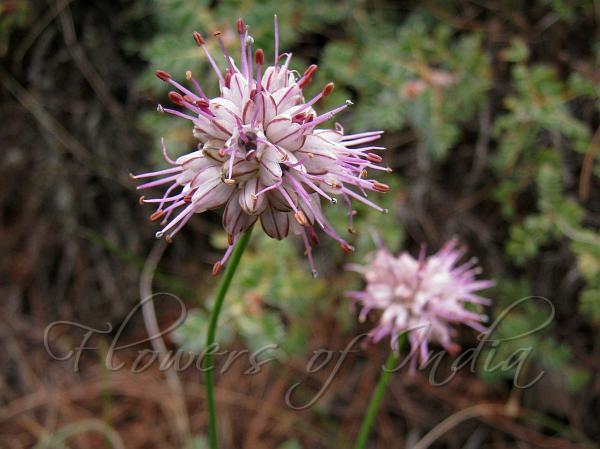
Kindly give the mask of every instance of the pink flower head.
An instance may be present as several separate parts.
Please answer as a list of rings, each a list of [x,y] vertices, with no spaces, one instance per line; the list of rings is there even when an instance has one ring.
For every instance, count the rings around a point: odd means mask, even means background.
[[[367,169],[390,170],[377,165],[383,159],[371,151],[384,149],[370,144],[381,136],[381,130],[347,135],[338,123],[333,130],[317,128],[351,105],[350,101],[323,114],[317,114],[312,106],[332,91],[334,83],[328,83],[315,97],[305,101],[303,90],[311,81],[318,66],[312,65],[300,76],[288,68],[292,54],[279,54],[278,23],[275,16],[275,53],[273,65],[267,67],[262,49],[252,51],[253,40],[241,18],[236,24],[242,50],[239,66],[229,55],[219,33],[215,33],[224,56],[226,68],[224,74],[210,52],[203,37],[195,31],[194,38],[219,78],[220,97],[208,98],[190,71],[185,74],[192,90],[177,82],[166,72],[157,70],[157,77],[176,88],[168,96],[178,109],[159,106],[158,110],[190,121],[193,126],[193,134],[199,141],[197,150],[174,160],[169,157],[163,142],[164,156],[173,167],[160,171],[136,175],[134,179],[157,178],[138,186],[138,190],[168,184],[163,198],[140,200],[158,205],[150,219],[161,220],[163,227],[156,237],[172,238],[194,214],[224,206],[223,224],[228,234],[230,245],[222,259],[214,267],[215,274],[225,264],[237,239],[259,219],[263,229],[271,238],[282,239],[291,231],[302,236],[313,272],[316,276],[311,254],[312,246],[318,242],[315,227],[337,240],[344,251],[352,251],[352,247],[336,233],[323,214],[320,203],[322,197],[334,204],[340,196],[348,207],[351,222],[352,213],[351,199],[358,200],[382,212],[387,212],[366,198],[366,191],[386,192],[390,187],[367,177]]]
[[[376,343],[386,336],[390,336],[393,349],[397,349],[398,337],[407,331],[414,362],[418,356],[423,364],[428,358],[429,353],[428,342],[437,342],[453,354],[460,348],[451,340],[455,332],[452,324],[463,323],[480,332],[485,332],[485,327],[481,324],[487,320],[487,316],[467,309],[465,304],[489,305],[491,301],[474,293],[492,286],[495,282],[488,280],[476,280],[475,276],[481,271],[474,258],[460,266],[458,262],[465,252],[456,248],[456,241],[451,240],[436,254],[426,257],[423,249],[417,260],[405,251],[395,258],[387,249],[380,249],[371,255],[371,261],[365,266],[351,266],[352,269],[362,274],[366,282],[366,289],[361,292],[350,292],[349,296],[357,301],[362,307],[359,318],[363,322],[371,310],[381,310],[379,322],[370,334],[370,338]]]

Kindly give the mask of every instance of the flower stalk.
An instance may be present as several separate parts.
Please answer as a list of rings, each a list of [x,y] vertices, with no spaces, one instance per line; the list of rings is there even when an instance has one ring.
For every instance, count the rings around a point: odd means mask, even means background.
[[[402,334],[398,339],[397,345],[397,349],[391,351],[386,362],[381,375],[376,386],[367,409],[365,413],[357,439],[355,444],[354,449],[364,449],[371,431],[380,407],[381,402],[392,375],[400,360],[400,353],[406,339],[406,334]]]
[[[217,424],[217,416],[214,389],[214,371],[212,351],[210,349],[215,343],[216,333],[218,322],[224,299],[240,261],[249,241],[252,230],[251,226],[239,239],[232,252],[230,261],[227,265],[218,289],[214,304],[211,312],[206,341],[206,348],[209,348],[204,359],[204,371],[206,400],[208,412],[208,428],[210,449],[218,449]]]

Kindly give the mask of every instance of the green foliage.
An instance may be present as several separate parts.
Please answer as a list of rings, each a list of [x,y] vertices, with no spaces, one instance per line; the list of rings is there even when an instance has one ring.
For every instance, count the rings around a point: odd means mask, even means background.
[[[598,99],[598,90],[574,73],[567,82],[561,81],[550,67],[539,65],[528,66],[519,62],[513,69],[514,92],[504,100],[509,112],[496,119],[494,131],[499,143],[499,150],[493,162],[494,170],[505,179],[499,183],[494,196],[500,203],[504,215],[512,221],[509,239],[506,244],[507,253],[516,265],[522,265],[536,256],[543,246],[565,239],[569,241],[588,286],[581,294],[580,310],[585,311],[586,318],[597,322],[600,311],[600,302],[597,298],[598,277],[591,273],[590,267],[600,265],[599,252],[600,235],[584,225],[585,211],[567,192],[570,183],[564,177],[565,158],[568,151],[584,152],[592,145],[589,127],[574,115],[569,105],[570,101],[580,96]],[[524,216],[516,216],[517,205],[523,195],[535,195],[537,209]]]
[[[352,125],[356,128],[382,128],[393,131],[410,126],[435,158],[443,158],[460,137],[460,124],[471,118],[484,99],[484,94],[490,87],[488,58],[481,50],[481,36],[475,34],[457,37],[451,28],[443,24],[433,24],[428,16],[423,14],[413,14],[402,26],[395,29],[377,15],[357,20],[361,29],[369,29],[368,33],[352,35],[348,40],[330,42],[324,49],[323,62],[323,79],[332,78],[346,90],[358,93],[357,105],[352,118]]]

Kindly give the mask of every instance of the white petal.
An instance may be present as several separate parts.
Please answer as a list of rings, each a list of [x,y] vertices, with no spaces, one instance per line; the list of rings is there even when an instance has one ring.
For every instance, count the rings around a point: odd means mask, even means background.
[[[300,148],[304,142],[304,135],[300,132],[294,132],[299,130],[300,126],[299,124],[293,122],[289,116],[285,115],[279,115],[269,122],[265,132],[269,140],[273,143],[290,151],[294,151]]]
[[[288,235],[290,224],[289,217],[289,213],[279,211],[273,208],[269,205],[262,213],[260,216],[261,225],[266,234],[275,239],[281,240]]]
[[[191,187],[193,188],[197,187],[202,188],[203,185],[208,185],[210,186],[215,185],[219,182],[221,182],[221,171],[220,167],[215,165],[207,168],[196,174],[196,175],[191,182]]]
[[[211,182],[207,182],[201,185],[192,197],[192,202],[197,205],[198,211],[202,211],[223,206],[231,196],[235,189],[234,185],[225,184],[219,179],[216,181],[212,180]]]
[[[239,73],[235,73],[231,78],[230,83],[230,87],[228,88],[224,86],[222,89],[222,97],[236,105],[238,113],[241,113],[241,107],[244,102],[249,95],[248,90],[248,84],[246,78]]]
[[[223,213],[223,225],[229,235],[236,235],[245,231],[257,220],[258,216],[256,215],[247,215],[239,205],[239,196],[241,195],[241,191],[237,191],[229,200]]]
[[[245,183],[242,188],[242,192],[239,199],[239,203],[242,208],[247,214],[252,215],[258,214],[266,207],[265,195],[255,196],[264,187],[257,176],[256,178],[250,180]]]
[[[296,152],[297,157],[304,160],[304,166],[309,173],[317,174],[323,174],[337,167],[338,163],[337,155],[335,151],[336,147],[333,143],[325,139],[315,136],[307,136],[304,145],[298,150]]]
[[[233,164],[233,172],[232,177],[238,182],[244,182],[248,181],[253,178],[257,175],[260,168],[258,164],[254,161],[247,161],[244,159],[240,159]]]
[[[261,146],[260,163],[260,178],[262,183],[266,186],[270,186],[280,181],[282,174],[282,170],[279,160],[280,162],[281,157],[274,148],[266,146]]]
[[[332,129],[318,129],[320,130],[315,130],[314,135],[317,136],[324,138],[332,142],[338,142],[342,139],[344,134],[340,130]]]

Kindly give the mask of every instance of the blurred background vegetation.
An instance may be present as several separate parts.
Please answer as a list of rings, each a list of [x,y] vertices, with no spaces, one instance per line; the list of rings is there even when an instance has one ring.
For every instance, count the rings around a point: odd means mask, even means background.
[[[359,278],[342,270],[345,263],[359,261],[373,248],[376,234],[392,249],[415,251],[425,242],[431,252],[456,235],[499,284],[487,296],[493,297],[492,319],[517,300],[532,295],[550,299],[557,313],[550,326],[524,339],[506,342],[498,348],[497,361],[524,347],[534,348],[524,378],[545,370],[545,376],[533,389],[514,389],[512,372],[461,371],[451,384],[439,389],[428,384],[426,373],[396,375],[377,425],[372,447],[409,447],[444,418],[474,405],[490,404],[491,409],[438,438],[435,447],[593,447],[600,436],[600,341],[600,162],[600,2],[592,0],[478,1],[361,1],[47,0],[0,0],[1,240],[1,332],[0,447],[106,447],[122,438],[127,448],[203,447],[205,418],[197,370],[183,372],[178,399],[156,369],[139,374],[105,371],[102,357],[120,324],[139,299],[139,275],[152,248],[160,253],[147,208],[137,204],[137,193],[127,174],[163,165],[159,138],[164,137],[173,153],[180,154],[195,146],[188,124],[155,112],[156,103],[165,102],[167,90],[152,74],[162,68],[181,80],[189,68],[215,94],[217,81],[191,38],[192,31],[220,31],[235,55],[235,20],[242,16],[268,56],[273,47],[273,13],[278,14],[283,49],[293,51],[292,68],[302,72],[309,63],[320,65],[311,92],[333,79],[337,89],[320,107],[322,111],[349,98],[356,104],[338,118],[347,130],[384,129],[385,161],[394,171],[384,180],[394,188],[377,201],[391,211],[386,216],[359,206],[351,240],[358,250],[349,258],[325,238],[315,254],[321,277],[313,281],[297,240],[273,241],[256,232],[226,304],[220,334],[225,347],[252,350],[276,342],[275,358],[258,376],[242,376],[243,368],[230,370],[219,378],[224,447],[295,448],[348,447],[389,346],[382,344],[350,355],[323,398],[312,408],[299,413],[285,407],[285,390],[295,382],[303,382],[300,397],[313,395],[326,382],[330,369],[308,374],[306,364],[316,347],[339,350],[370,325],[356,325],[356,314],[343,292],[361,285]],[[186,323],[166,339],[168,348],[200,351],[215,279],[209,273],[226,243],[217,212],[196,217],[165,251],[154,275],[155,289],[180,295],[190,309]],[[43,347],[44,327],[53,320],[73,320],[98,329],[113,323],[114,333],[91,339],[99,349],[84,355],[78,374],[68,364],[50,360]],[[534,300],[512,312],[499,328],[498,335],[510,337],[534,328],[548,317],[548,306]],[[68,350],[81,342],[82,331],[66,327],[55,335],[56,344]],[[139,341],[146,333],[139,315],[124,333],[124,339]],[[159,323],[166,328],[179,312],[170,304],[158,308]],[[340,231],[348,227],[342,209],[328,206],[328,213]],[[471,332],[460,336],[464,348],[478,344]],[[139,347],[117,354],[131,364]]]

